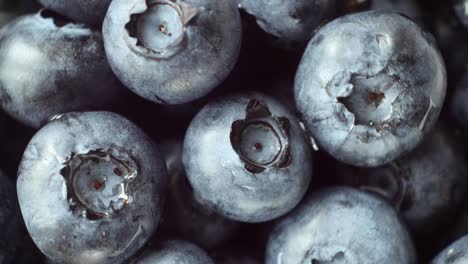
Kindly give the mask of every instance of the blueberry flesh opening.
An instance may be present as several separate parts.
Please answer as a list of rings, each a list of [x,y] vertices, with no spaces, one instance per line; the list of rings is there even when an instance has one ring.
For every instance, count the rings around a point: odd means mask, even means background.
[[[130,17],[130,22],[125,26],[129,33],[130,37],[138,39],[136,45],[148,49],[151,53],[159,55],[172,56],[181,48],[185,34],[185,25],[197,14],[193,7],[180,1],[158,0],[146,0],[147,9],[143,13],[133,14]]]
[[[380,73],[374,76],[365,76],[354,74],[351,77],[350,83],[353,87],[349,94],[338,98],[338,101],[342,103],[347,109],[350,112],[354,114],[355,120],[355,125],[368,125],[372,126],[377,125],[382,125],[386,122],[391,121],[393,110],[393,103],[399,95],[401,90],[398,83],[399,77],[389,75],[386,73]]]
[[[166,4],[156,4],[148,7],[147,11],[140,16],[137,22],[137,34],[138,38],[144,46],[155,51],[162,50],[177,44],[182,39],[183,35],[184,26],[181,20],[180,13],[173,6]]]
[[[311,260],[311,264],[342,264],[347,263],[345,258],[345,254],[343,252],[339,252],[330,260],[320,260],[315,258]]]
[[[65,162],[65,166],[62,170],[62,175],[67,179],[68,199],[71,210],[81,216],[93,220],[109,217],[114,213],[119,211],[132,202],[132,195],[130,185],[137,176],[137,171],[135,166],[131,161],[118,159],[111,151],[97,150],[82,154],[72,154],[69,160]]]
[[[274,116],[267,107],[260,101],[254,99],[249,102],[246,108],[246,116],[244,120],[238,120],[232,123],[230,138],[233,148],[237,153],[248,171],[252,173],[259,173],[270,167],[284,168],[290,165],[292,161],[292,157],[289,148],[290,122],[287,118]]]

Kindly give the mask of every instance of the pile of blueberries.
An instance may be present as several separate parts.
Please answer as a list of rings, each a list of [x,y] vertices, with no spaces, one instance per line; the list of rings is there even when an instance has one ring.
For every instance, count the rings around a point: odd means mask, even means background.
[[[0,0],[0,136],[3,140],[0,149],[0,263],[89,264],[211,264],[365,264],[468,263],[468,168],[467,149],[468,113],[468,0],[36,0]]]

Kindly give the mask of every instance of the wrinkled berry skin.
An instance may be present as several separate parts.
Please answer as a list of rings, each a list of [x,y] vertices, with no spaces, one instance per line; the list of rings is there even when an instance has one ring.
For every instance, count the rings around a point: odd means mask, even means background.
[[[168,190],[168,197],[165,208],[164,218],[161,224],[161,230],[167,231],[171,234],[195,243],[206,249],[213,248],[233,237],[240,224],[237,222],[229,220],[219,215],[213,211],[199,204],[195,197],[187,178],[182,161],[182,150],[183,140],[166,140],[161,143],[161,149],[166,159],[166,165],[169,177]]]
[[[450,216],[454,216],[460,206],[464,196],[467,185],[468,169],[465,164],[463,153],[450,133],[438,126],[417,148],[408,154],[387,165],[371,169],[349,168],[340,173],[342,178],[342,183],[347,183],[359,188],[381,195],[390,201],[402,215],[404,219],[414,233],[420,235],[427,235],[436,232],[450,220]]]
[[[110,64],[115,74],[130,90],[144,98],[158,103],[169,104],[182,104],[202,97],[219,85],[233,69],[240,51],[241,41],[241,28],[239,11],[232,0],[163,0],[159,1],[151,0],[114,0],[110,6],[103,25],[103,33],[106,53]],[[150,20],[155,20],[166,15],[167,19],[160,22],[145,23]],[[148,33],[152,28],[156,32],[152,35]],[[167,8],[167,13],[162,12],[162,6]],[[175,11],[180,12],[180,16],[175,15]]]
[[[370,11],[349,15],[336,19],[319,30],[310,42],[299,67],[295,82],[295,98],[298,109],[307,128],[325,151],[344,163],[361,167],[373,167],[385,164],[393,160],[416,147],[433,127],[442,107],[446,91],[446,73],[443,61],[430,36],[423,32],[415,23],[400,15]]]
[[[37,128],[46,122],[48,118],[54,115],[72,111],[91,110],[98,109],[112,103],[119,90],[118,82],[111,70],[106,60],[101,33],[94,31],[80,24],[67,23],[60,27],[55,24],[60,22],[49,17],[50,12],[42,9],[38,14],[22,16],[3,27],[0,31],[0,104],[6,112],[20,122],[29,126]]]
[[[52,10],[65,16],[77,22],[85,23],[91,25],[98,25],[102,23],[106,14],[108,8],[112,0],[69,0],[65,1],[61,0],[38,0],[42,5],[48,9]]]
[[[437,255],[431,262],[431,264],[462,264],[468,262],[468,236],[464,236],[450,245]]]
[[[5,264],[10,263],[14,263],[13,260],[17,246],[19,246],[19,222],[21,221],[19,215],[19,209],[16,201],[16,197],[14,186],[3,172],[0,171],[0,227],[0,263]]]
[[[312,162],[310,149],[295,117],[290,111],[273,99],[261,94],[252,93],[233,96],[209,103],[197,115],[191,123],[186,134],[183,152],[183,160],[188,178],[194,190],[195,196],[199,202],[228,218],[244,222],[262,222],[274,219],[286,213],[298,204],[308,187],[312,171]]]
[[[324,190],[309,198],[285,218],[281,220],[270,236],[266,253],[266,264],[286,263],[290,264],[331,263],[367,264],[376,263],[388,264],[397,263],[417,263],[413,244],[407,231],[402,224],[397,214],[390,205],[374,196],[354,189],[341,187]]]
[[[59,263],[123,263],[143,246],[156,229],[160,216],[166,180],[166,169],[156,146],[149,137],[128,120],[116,114],[105,112],[87,112],[66,114],[47,124],[33,137],[25,152],[19,168],[17,186],[19,203],[28,231],[36,245],[48,258]]]
[[[184,241],[176,240],[172,240],[163,242],[154,250],[147,252],[140,258],[134,263],[137,264],[185,264],[214,264],[214,262],[207,254],[205,251],[194,244]]]
[[[297,43],[307,43],[313,35],[315,29],[319,27],[321,23],[332,16],[336,10],[336,0],[285,0],[238,0],[240,7],[250,14],[256,17],[258,25],[264,30],[286,42]]]

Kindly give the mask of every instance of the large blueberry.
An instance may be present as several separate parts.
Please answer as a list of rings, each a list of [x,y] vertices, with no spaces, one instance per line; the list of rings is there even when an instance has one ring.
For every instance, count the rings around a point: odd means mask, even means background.
[[[258,25],[267,32],[287,42],[306,42],[310,40],[315,30],[320,24],[333,15],[336,10],[336,0],[248,0],[238,0],[239,6],[247,12],[256,17]]]
[[[323,149],[342,162],[358,166],[375,167],[389,162],[416,147],[433,127],[440,113],[446,93],[446,73],[443,61],[430,36],[419,28],[415,23],[400,15],[370,11],[341,17],[321,28],[310,42],[297,72],[295,84],[295,97],[297,106],[307,127]]]
[[[13,263],[14,256],[19,245],[19,238],[20,234],[19,229],[20,218],[14,186],[3,172],[0,171],[0,242],[0,263],[4,264]]]
[[[239,223],[225,218],[219,215],[212,210],[200,204],[194,196],[194,193],[186,176],[182,161],[182,144],[183,140],[175,140],[165,140],[161,145],[161,150],[165,155],[169,178],[168,197],[166,204],[164,218],[161,227],[162,231],[193,242],[205,248],[212,248],[217,246],[229,239],[232,238],[236,231],[239,227]]]
[[[454,216],[461,204],[467,186],[468,172],[465,162],[463,153],[450,133],[439,127],[427,137],[420,146],[410,153],[385,166],[367,169],[363,168],[349,168],[341,173],[342,181],[365,190],[381,195],[389,200],[400,212],[412,230],[419,235],[426,235],[436,232]]]
[[[136,260],[135,264],[202,264],[214,264],[213,260],[209,257],[205,251],[194,244],[185,241],[177,240],[169,240],[161,243],[154,249],[143,254],[143,256]]]
[[[462,264],[468,262],[468,236],[464,236],[451,244],[436,256],[431,262],[431,264]]]
[[[388,204],[375,196],[349,188],[332,188],[317,193],[309,198],[289,215],[280,221],[272,233],[267,246],[266,259],[266,264],[286,263],[291,264],[323,264],[327,263],[370,264],[378,263],[385,264],[398,264],[416,263],[415,251],[409,235],[399,218],[395,210]]]
[[[293,114],[278,102],[264,95],[254,93],[234,96],[212,102],[205,106],[193,120],[186,134],[183,152],[183,160],[188,178],[194,190],[195,196],[199,201],[223,216],[239,221],[252,222],[259,222],[271,220],[288,212],[301,200],[310,182],[312,163],[310,150],[297,120]]]
[[[58,17],[50,11],[42,10],[34,15],[26,15],[15,20],[3,27],[0,31],[0,103],[5,111],[19,121],[29,126],[38,127],[53,115],[71,111],[86,110],[96,110],[112,102],[119,90],[118,82],[109,66],[105,55],[101,33],[93,30],[81,24],[74,24]]]
[[[121,263],[134,254],[143,246],[156,229],[160,216],[165,185],[166,169],[156,146],[149,137],[127,119],[109,112],[68,113],[45,125],[33,138],[26,149],[19,168],[17,186],[20,207],[29,233],[40,250],[49,258],[58,263]]]
[[[111,66],[117,76],[130,90],[147,99],[158,103],[177,104],[193,101],[205,95],[221,83],[229,74],[237,60],[241,43],[241,27],[239,13],[233,1],[229,0],[114,0],[109,9],[103,25],[103,33],[106,52]]]
[[[38,0],[43,6],[54,11],[63,15],[75,21],[85,23],[92,25],[97,25],[103,22],[106,13],[108,8],[112,0],[65,0],[67,1],[59,0]]]

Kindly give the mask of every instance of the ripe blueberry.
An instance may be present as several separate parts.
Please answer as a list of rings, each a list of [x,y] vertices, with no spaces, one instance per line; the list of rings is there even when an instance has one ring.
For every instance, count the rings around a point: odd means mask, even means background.
[[[235,4],[230,0],[114,0],[109,9],[103,25],[103,32],[105,48],[111,67],[117,76],[130,90],[147,99],[158,103],[179,104],[195,100],[205,95],[221,83],[227,76],[233,68],[238,56],[240,48],[241,33],[240,16]]]
[[[370,264],[374,263],[391,264],[398,263],[402,264],[411,263],[416,263],[415,251],[410,237],[393,208],[385,202],[372,195],[349,188],[335,188],[321,191],[308,199],[290,214],[279,222],[277,226],[273,231],[268,242],[266,256],[266,264],[286,263],[291,264],[323,264],[327,263]]]
[[[356,166],[373,167],[387,163],[416,147],[433,127],[440,113],[446,92],[446,72],[442,58],[428,34],[422,31],[415,23],[400,15],[370,11],[341,17],[321,28],[310,42],[297,72],[295,84],[295,98],[298,109],[306,126],[323,149],[340,161]]]
[[[121,263],[134,254],[143,246],[156,229],[160,216],[165,185],[166,170],[160,155],[153,141],[137,127],[125,118],[109,112],[68,113],[43,127],[32,139],[25,152],[19,168],[17,185],[19,204],[29,233],[40,250],[49,258],[58,263]]]
[[[312,162],[310,150],[296,118],[290,111],[276,101],[264,95],[254,93],[234,96],[209,103],[199,112],[190,125],[186,134],[183,152],[183,160],[188,178],[194,190],[195,196],[200,202],[222,215],[230,219],[247,222],[262,222],[276,218],[288,212],[300,201],[308,187],[312,170]]]
[[[73,24],[56,16],[51,11],[41,10],[37,14],[23,16],[4,26],[0,31],[0,104],[7,113],[22,123],[37,128],[53,115],[72,111],[91,110],[102,107],[112,102],[118,92],[118,83],[109,66],[106,59],[101,34],[80,24]]]

